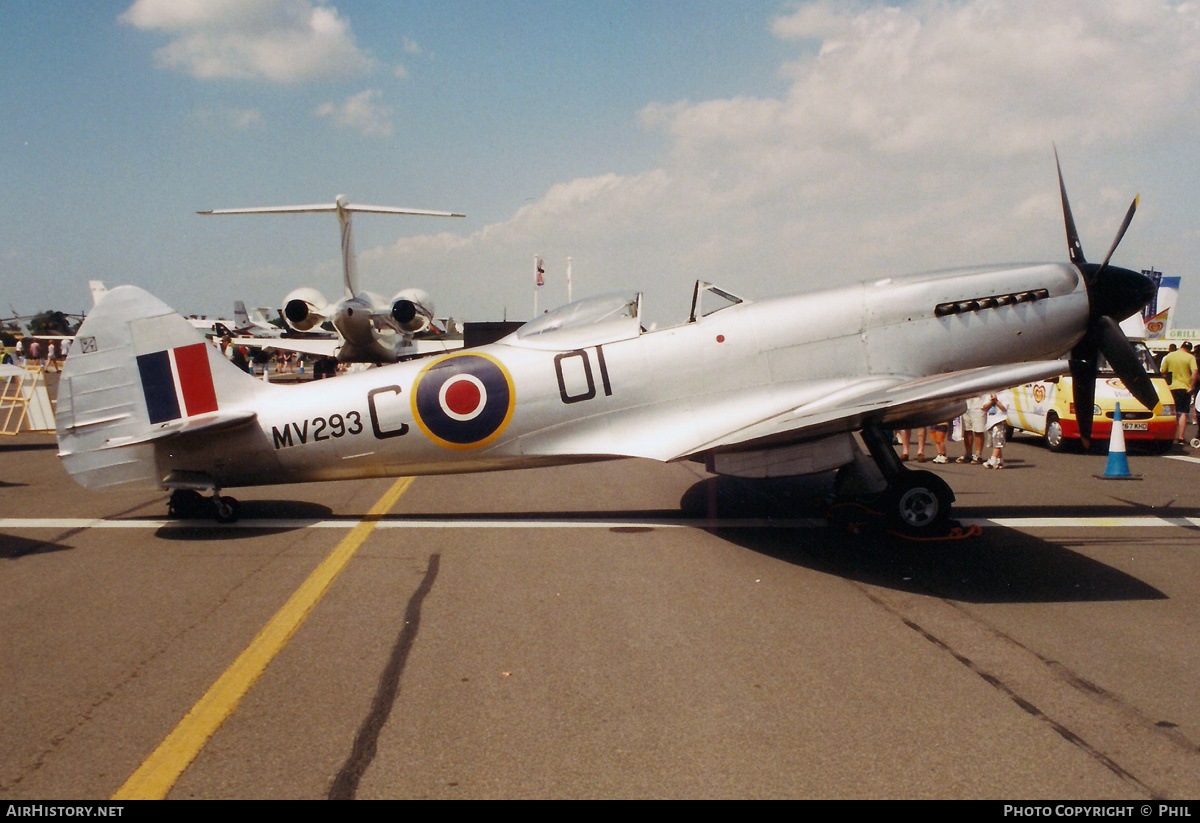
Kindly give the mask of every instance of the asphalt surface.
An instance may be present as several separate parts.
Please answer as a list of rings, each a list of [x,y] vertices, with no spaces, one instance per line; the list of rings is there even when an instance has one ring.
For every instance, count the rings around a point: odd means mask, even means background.
[[[953,464],[934,467],[958,493],[956,515],[983,532],[963,541],[912,543],[879,533],[866,516],[857,535],[820,520],[829,478],[760,484],[711,479],[699,466],[631,461],[469,476],[363,481],[237,490],[243,517],[236,525],[165,522],[165,493],[87,493],[63,473],[52,436],[26,434],[0,440],[0,799],[100,799],[158,793],[169,798],[809,798],[1180,799],[1200,796],[1200,460],[1129,453],[1134,480],[1107,480],[1104,455],[1053,454],[1023,437],[1009,445],[1003,472]],[[326,580],[313,596],[309,575]]]

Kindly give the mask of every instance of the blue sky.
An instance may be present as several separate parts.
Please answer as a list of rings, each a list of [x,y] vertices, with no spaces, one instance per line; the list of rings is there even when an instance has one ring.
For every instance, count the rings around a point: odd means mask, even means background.
[[[693,279],[709,279],[750,298],[948,266],[1065,258],[1051,141],[1057,142],[1086,254],[1101,259],[1134,193],[1143,203],[1115,261],[1182,277],[1179,324],[1200,327],[1200,211],[1200,8],[1194,2],[979,0],[899,3],[685,2],[319,2],[315,0],[148,0],[86,3],[9,0],[0,5],[1,190],[0,257],[6,301],[23,314],[51,307],[72,311],[88,306],[86,280],[139,284],[185,312],[230,314],[232,300],[275,307],[293,287],[314,286],[332,298],[340,292],[336,222],[328,215],[200,217],[201,209],[328,202],[342,192],[353,202],[465,211],[465,220],[361,215],[354,221],[363,285],[385,296],[415,286],[433,294],[439,313],[475,319],[524,318],[532,311],[531,265],[535,253],[546,259],[548,282],[538,297],[543,308],[565,301],[564,260],[573,257],[575,295],[643,290],[651,318],[681,319]]]

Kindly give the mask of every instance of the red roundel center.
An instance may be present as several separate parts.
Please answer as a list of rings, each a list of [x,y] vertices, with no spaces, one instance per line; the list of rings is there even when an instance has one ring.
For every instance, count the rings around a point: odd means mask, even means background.
[[[445,402],[447,410],[454,414],[461,415],[469,415],[478,409],[481,399],[480,389],[470,380],[460,379],[454,381],[446,387],[445,396]]]

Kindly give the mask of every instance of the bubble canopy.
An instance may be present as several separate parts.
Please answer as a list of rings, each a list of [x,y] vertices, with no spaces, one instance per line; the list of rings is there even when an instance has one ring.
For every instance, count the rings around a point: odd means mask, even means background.
[[[645,332],[642,323],[642,295],[640,291],[631,298],[622,294],[609,294],[592,297],[571,303],[549,312],[525,324],[503,341],[507,344],[539,349],[556,350],[574,349],[634,338]],[[746,301],[707,282],[697,281],[693,292],[691,313],[687,322],[692,323]]]
[[[523,325],[505,341],[510,344],[536,348],[558,349],[563,348],[578,348],[637,337],[640,333],[641,297],[639,292],[632,299],[625,295],[611,294],[593,297],[571,303],[549,312]]]

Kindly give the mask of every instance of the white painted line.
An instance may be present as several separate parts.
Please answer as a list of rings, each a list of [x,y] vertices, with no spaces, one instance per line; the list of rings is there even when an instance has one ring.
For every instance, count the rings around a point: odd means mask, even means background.
[[[663,529],[690,528],[827,528],[828,521],[818,518],[792,519],[733,519],[723,520],[668,518],[657,520],[587,519],[503,519],[497,518],[453,519],[388,517],[379,520],[374,526],[378,529]],[[351,529],[364,522],[358,519],[245,519],[230,524],[206,520],[137,519],[108,520],[81,518],[0,518],[0,529],[16,530],[53,529],[183,529],[242,530]],[[1200,528],[1200,517],[1129,516],[1125,517],[1056,517],[962,518],[962,524],[1020,529],[1094,528]]]
[[[1180,455],[1165,455],[1166,459],[1176,460],[1186,462],[1200,464],[1200,458]]]
[[[430,529],[453,528],[509,529],[708,528],[772,527],[782,528],[821,527],[828,525],[824,519],[734,519],[722,520],[667,518],[658,520],[588,519],[512,519],[482,518],[476,519],[382,518],[376,522],[376,529]],[[276,529],[351,529],[363,521],[356,519],[315,520],[311,519],[245,519],[232,523],[219,523],[208,520],[138,519],[113,520],[57,518],[0,518],[0,529],[84,529],[88,528],[121,529],[199,528],[219,530]]]
[[[981,526],[994,526],[1017,529],[1082,528],[1133,528],[1137,529],[1167,527],[1200,527],[1200,517],[1169,517],[1131,516],[1129,517],[1076,517],[992,518],[968,518],[961,521],[964,525],[977,524]]]

